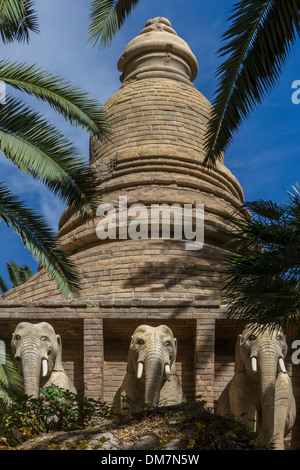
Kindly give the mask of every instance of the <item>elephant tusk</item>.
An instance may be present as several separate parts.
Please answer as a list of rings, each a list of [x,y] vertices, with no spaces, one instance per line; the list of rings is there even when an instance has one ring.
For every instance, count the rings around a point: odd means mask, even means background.
[[[279,364],[280,368],[283,373],[287,373],[285,366],[284,361],[282,357],[280,357],[279,360]]]
[[[139,362],[138,365],[137,377],[139,380],[142,376],[143,372],[143,363],[141,362]]]
[[[47,359],[43,359],[42,362],[42,376],[45,377],[47,375],[48,371],[48,363]]]
[[[253,372],[257,372],[257,359],[256,357],[252,357],[251,360],[251,364]]]
[[[170,382],[170,378],[171,374],[170,365],[168,364],[165,365],[165,370],[166,376],[168,381]]]

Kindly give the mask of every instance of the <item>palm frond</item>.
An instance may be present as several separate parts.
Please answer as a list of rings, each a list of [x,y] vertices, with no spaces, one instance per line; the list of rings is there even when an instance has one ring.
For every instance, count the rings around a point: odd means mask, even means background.
[[[18,267],[16,263],[12,261],[11,263],[6,263],[6,265],[9,276],[10,281],[13,287],[15,287],[19,285]]]
[[[9,290],[8,286],[5,281],[3,277],[1,275],[0,278],[0,289],[2,293],[7,292]]]
[[[205,143],[206,156],[205,163],[210,166],[215,165],[216,161],[221,158],[232,142],[241,124],[262,101],[265,96],[273,89],[280,76],[297,38],[300,34],[300,0],[242,0],[237,3],[230,18],[232,24],[222,38],[225,44],[218,52],[221,57],[226,57],[216,73],[218,83],[213,105],[213,110],[208,125]]]
[[[11,287],[8,286],[1,275],[0,278],[0,289],[2,293],[7,292],[11,288],[17,287],[27,281],[31,277],[34,275],[31,269],[28,265],[18,265],[15,261],[11,261],[6,263],[6,267],[8,274]]]
[[[20,266],[20,269],[24,276],[25,281],[24,282],[28,280],[29,279],[33,276],[33,273],[29,265],[22,265],[24,266]]]
[[[37,22],[37,16],[34,7],[34,2],[30,0],[1,0],[0,5],[0,36],[4,44],[16,40],[20,42],[28,42],[29,40],[30,31],[37,33],[40,31]]]
[[[5,344],[1,339],[1,351],[0,355],[1,359],[0,364],[0,385],[1,397],[4,403],[11,403],[12,399],[23,394],[23,380],[21,375],[10,355],[6,349],[4,345]]]
[[[15,233],[19,235],[24,245],[29,251],[35,259],[40,261],[49,275],[55,282],[63,295],[67,298],[69,293],[74,297],[78,297],[80,290],[79,283],[80,277],[75,266],[66,253],[61,250],[53,232],[49,227],[46,222],[21,200],[10,192],[3,183],[0,183],[0,217],[8,227],[12,228]]]
[[[227,308],[228,317],[244,323],[277,324],[285,328],[289,325],[299,326],[300,314],[300,201],[295,191],[291,191],[286,203],[278,204],[268,201],[257,201],[246,204],[252,217],[247,219],[240,216],[242,221],[235,230],[228,231],[229,246],[235,246],[235,252],[228,253],[223,274],[223,293]]]
[[[96,177],[93,169],[78,156],[78,152],[68,140],[52,125],[43,119],[37,112],[33,111],[16,98],[8,97],[5,104],[0,106],[0,147],[4,154],[9,159],[22,171],[45,184],[49,189],[57,195],[75,211],[78,211],[84,220],[94,213],[100,201]]]
[[[3,59],[0,63],[0,79],[4,83],[35,97],[47,103],[73,125],[83,128],[96,140],[101,141],[110,135],[110,127],[106,113],[103,110],[97,100],[93,99],[79,88],[74,86],[69,82],[62,79],[61,77],[53,75],[50,72],[35,65],[29,65],[25,63],[12,62]]]
[[[135,6],[139,3],[140,0],[93,0],[91,4],[90,23],[89,22],[88,38],[94,47],[99,42],[99,46],[104,48],[111,44],[112,40],[118,33],[125,20],[130,14]]]
[[[12,285],[12,287],[16,287],[22,284],[28,280],[33,274],[29,266],[27,265],[18,265],[15,261],[11,261],[6,263],[6,267],[8,272],[10,282]]]

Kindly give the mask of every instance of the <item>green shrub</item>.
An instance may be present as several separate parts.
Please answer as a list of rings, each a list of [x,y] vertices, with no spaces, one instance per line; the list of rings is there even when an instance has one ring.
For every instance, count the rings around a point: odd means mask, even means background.
[[[176,423],[174,427],[169,427],[170,432],[175,431],[181,435],[181,439],[187,443],[186,448],[192,450],[259,450],[272,449],[272,445],[265,445],[258,440],[258,435],[243,424],[235,417],[231,415],[224,416],[219,416],[215,414],[206,406],[206,402],[202,400],[197,400],[186,405],[176,412],[167,412],[164,417],[167,423]]]
[[[52,384],[51,386],[40,389],[40,394],[39,398],[34,398],[24,395],[17,398],[9,404],[0,401],[0,439],[3,445],[14,446],[26,440],[44,433],[49,433],[59,431],[71,431],[83,429],[96,423],[99,418],[107,417],[110,411],[109,407],[104,403],[99,400],[87,398],[82,394],[76,394],[62,389]]]

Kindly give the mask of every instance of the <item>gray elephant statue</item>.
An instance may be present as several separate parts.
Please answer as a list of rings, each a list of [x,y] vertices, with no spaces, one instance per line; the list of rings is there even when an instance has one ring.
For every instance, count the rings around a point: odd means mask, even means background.
[[[296,415],[296,407],[290,378],[285,368],[284,359],[287,353],[287,345],[285,336],[280,328],[268,327],[261,328],[257,325],[248,325],[243,332],[237,339],[235,353],[235,374],[221,394],[216,406],[216,413],[220,415],[233,414],[253,430],[257,432],[260,440],[267,444],[273,444],[275,450],[284,450],[284,438],[293,427]]]
[[[25,394],[34,398],[38,398],[40,387],[46,387],[53,384],[71,392],[76,393],[76,389],[68,377],[62,365],[62,346],[61,337],[56,334],[52,326],[46,322],[42,322],[35,324],[24,322],[20,322],[17,326],[12,336],[11,345],[13,356],[19,367],[23,377]]]
[[[143,409],[146,404],[151,407],[166,406],[177,405],[185,401],[184,396],[179,378],[176,372],[175,365],[177,350],[177,343],[170,328],[164,325],[156,327],[152,327],[148,325],[140,325],[135,331],[131,338],[131,342],[129,350],[126,375],[114,399],[112,409],[116,413],[121,413],[126,408],[132,411],[139,411]]]

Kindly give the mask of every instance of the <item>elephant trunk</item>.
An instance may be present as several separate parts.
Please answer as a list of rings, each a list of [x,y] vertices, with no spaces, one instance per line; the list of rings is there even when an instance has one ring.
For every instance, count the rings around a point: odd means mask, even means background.
[[[162,355],[158,354],[152,354],[145,359],[144,368],[145,366],[145,403],[152,407],[157,407],[159,402],[160,392],[162,385],[163,375],[164,371],[164,367]]]
[[[159,402],[160,392],[162,385],[163,378],[164,374],[164,369],[166,361],[165,357],[160,340],[159,341],[159,336],[154,333],[151,337],[151,339],[147,346],[145,353],[144,363],[145,373],[145,403],[152,407],[157,407]]]
[[[21,361],[24,384],[24,388],[25,394],[34,398],[38,398],[39,394],[40,383],[41,369],[41,362],[42,364],[40,353],[38,349],[38,345],[33,346],[33,342],[31,338],[30,344],[27,347],[25,341],[19,356],[17,360]]]
[[[274,435],[275,409],[275,389],[278,366],[278,353],[275,348],[269,347],[263,348],[263,352],[259,355],[259,362],[261,373],[261,382],[262,404],[262,427],[261,432],[263,441],[267,443],[271,443]]]

